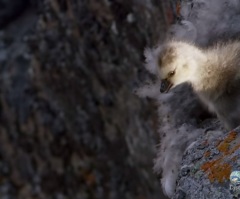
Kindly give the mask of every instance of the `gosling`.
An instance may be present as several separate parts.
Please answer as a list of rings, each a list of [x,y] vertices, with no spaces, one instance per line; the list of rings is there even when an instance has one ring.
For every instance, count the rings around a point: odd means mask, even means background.
[[[240,41],[235,41],[224,43],[219,43],[214,46],[205,49],[189,43],[180,41],[170,41],[155,49],[155,56],[153,56],[157,65],[156,69],[161,81],[161,85],[160,90],[162,93],[167,92],[171,89],[183,83],[189,83],[202,102],[207,106],[210,111],[216,114],[227,130],[231,130],[239,125],[240,125]]]

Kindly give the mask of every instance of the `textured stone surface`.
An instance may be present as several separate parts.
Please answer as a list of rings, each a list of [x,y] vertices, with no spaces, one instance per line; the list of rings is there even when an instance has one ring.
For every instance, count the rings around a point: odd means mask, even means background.
[[[29,10],[0,34],[0,109],[0,198],[37,199],[53,199],[127,198],[141,199],[146,198],[163,198],[158,181],[152,170],[155,145],[158,138],[154,131],[156,127],[154,111],[154,106],[149,105],[148,100],[141,100],[132,94],[132,89],[145,78],[142,63],[142,53],[145,46],[150,45],[163,38],[165,27],[161,6],[150,1],[100,1],[54,0],[45,0],[38,18]]]
[[[30,6],[30,0],[20,0],[16,1],[12,0],[0,0],[0,29],[4,28],[7,25],[13,20],[17,18],[26,8]]]
[[[179,176],[177,189],[174,198],[178,199],[185,195],[183,198],[201,198],[199,199],[212,198],[220,199],[227,198],[233,198],[229,188],[230,186],[230,182],[229,178],[232,171],[239,170],[240,147],[239,142],[239,128],[238,128],[219,138],[209,139],[205,136],[200,137],[192,147],[188,150],[183,159],[182,165]]]

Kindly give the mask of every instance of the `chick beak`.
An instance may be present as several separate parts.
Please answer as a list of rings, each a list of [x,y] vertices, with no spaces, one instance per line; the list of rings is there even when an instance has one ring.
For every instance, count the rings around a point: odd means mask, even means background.
[[[162,80],[160,90],[161,93],[167,93],[169,91],[173,84],[169,81],[167,79],[163,79],[165,80]]]

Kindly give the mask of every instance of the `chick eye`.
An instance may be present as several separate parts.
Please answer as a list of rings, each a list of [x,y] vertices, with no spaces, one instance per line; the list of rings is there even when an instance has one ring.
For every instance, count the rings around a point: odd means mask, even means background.
[[[175,73],[175,71],[170,71],[168,75],[169,75],[169,77],[173,76]]]

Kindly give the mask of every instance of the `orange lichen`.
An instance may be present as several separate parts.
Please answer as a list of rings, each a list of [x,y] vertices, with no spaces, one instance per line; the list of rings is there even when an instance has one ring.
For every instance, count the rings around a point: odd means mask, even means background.
[[[219,144],[217,148],[219,151],[225,154],[229,151],[229,148],[230,144],[225,142],[223,142]]]
[[[209,162],[207,162],[201,166],[201,169],[206,172],[207,170],[208,172],[208,177],[211,183],[212,182],[217,181],[221,183],[224,182],[225,179],[228,179],[231,172],[231,165],[230,165],[226,163],[222,163],[220,158],[216,160]]]
[[[205,152],[204,155],[205,157],[209,157],[211,153],[209,150]]]
[[[237,145],[231,148],[231,142],[236,139],[237,133],[235,132],[231,132],[226,138],[219,143],[217,147],[220,152],[222,152],[221,156],[218,159],[204,163],[201,167],[201,169],[205,172],[207,172],[210,182],[212,182],[217,181],[221,183],[222,182],[226,179],[228,179],[232,169],[231,165],[227,163],[224,161],[226,156],[230,155],[240,148],[240,144]],[[210,153],[208,150],[206,153],[205,151],[205,157],[208,157]],[[233,157],[231,160],[234,161],[236,158]]]
[[[236,140],[237,134],[238,133],[233,131],[231,132],[230,132],[228,136],[223,140],[227,142],[232,142],[235,138]]]
[[[229,151],[230,143],[236,138],[237,134],[236,132],[232,132],[222,141],[221,141],[217,148],[218,148],[219,151],[223,153],[225,154],[223,155],[227,155],[227,154]]]

